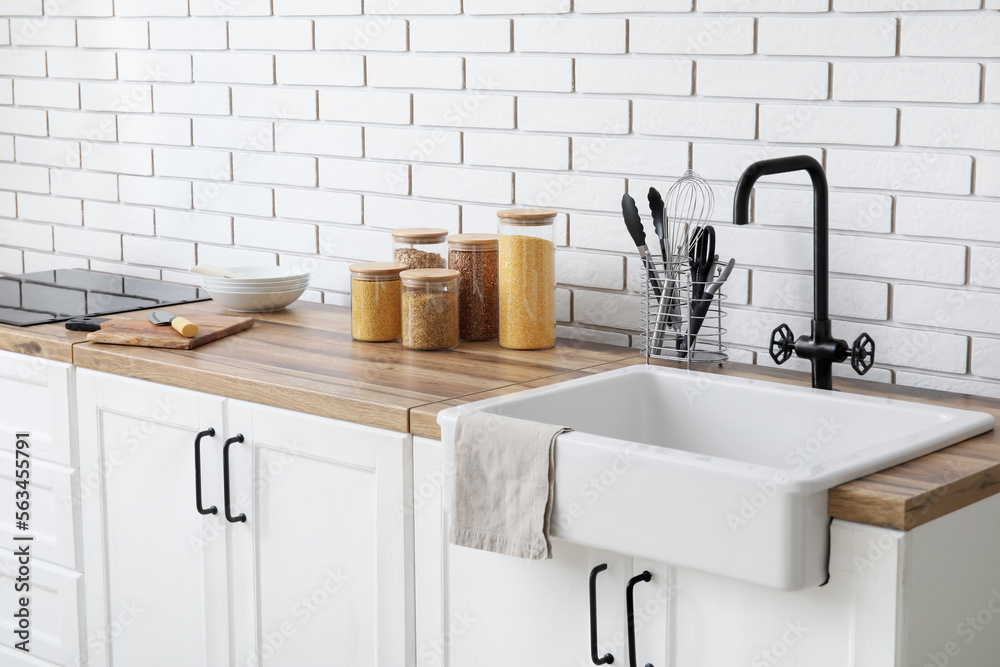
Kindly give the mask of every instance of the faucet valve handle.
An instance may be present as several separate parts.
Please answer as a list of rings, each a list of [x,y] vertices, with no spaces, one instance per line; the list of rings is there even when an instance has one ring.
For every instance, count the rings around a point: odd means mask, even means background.
[[[863,376],[871,369],[874,363],[876,345],[874,339],[866,332],[860,335],[853,343],[851,355],[851,365],[858,374]]]
[[[769,352],[771,357],[776,364],[781,365],[785,363],[791,357],[795,347],[795,338],[793,332],[787,324],[782,324],[772,331],[770,342]]]

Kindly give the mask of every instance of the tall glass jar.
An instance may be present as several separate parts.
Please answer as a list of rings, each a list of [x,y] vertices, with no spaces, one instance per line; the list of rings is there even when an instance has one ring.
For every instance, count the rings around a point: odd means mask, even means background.
[[[402,342],[406,348],[418,350],[432,350],[449,349],[457,347],[459,340],[458,271],[447,269],[404,270],[400,275],[403,286],[402,311]]]
[[[406,265],[407,269],[442,269],[447,268],[447,242],[448,230],[439,228],[400,228],[392,231],[393,243],[393,261]]]
[[[460,339],[467,341],[482,341],[495,340],[499,334],[499,267],[498,234],[467,233],[449,236],[449,267],[460,272],[459,285],[459,307]]]
[[[555,256],[554,223],[557,212],[545,209],[506,209],[498,212],[499,248],[499,340],[502,347],[513,349],[544,349],[554,346],[556,321],[555,304]]]
[[[389,262],[367,262],[354,264],[348,267],[351,274],[351,308],[352,336],[355,340],[369,342],[386,342],[399,340],[401,336],[401,305],[402,291],[400,273],[406,269],[405,265]]]

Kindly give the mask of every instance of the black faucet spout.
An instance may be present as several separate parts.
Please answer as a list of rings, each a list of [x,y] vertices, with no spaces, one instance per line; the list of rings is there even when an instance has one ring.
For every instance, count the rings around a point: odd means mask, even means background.
[[[865,334],[866,342],[860,336],[853,349],[845,341],[834,338],[829,313],[829,194],[827,181],[822,165],[811,156],[799,155],[758,161],[750,165],[742,175],[737,185],[734,201],[734,224],[745,225],[749,223],[749,202],[752,189],[759,178],[770,175],[803,170],[809,174],[813,189],[814,282],[813,289],[814,312],[811,335],[795,339],[786,325],[782,325],[772,333],[770,353],[776,363],[785,363],[793,351],[800,357],[811,360],[813,388],[832,389],[832,364],[844,361],[853,355],[859,359],[851,362],[862,375],[869,369],[874,358],[874,342],[866,347],[871,338]]]
[[[806,171],[809,175],[812,183],[814,195],[813,207],[814,221],[814,320],[822,321],[829,319],[828,285],[829,281],[829,196],[827,180],[822,165],[813,157],[806,155],[799,155],[758,161],[752,164],[744,171],[737,185],[734,203],[734,223],[738,225],[749,224],[749,202],[751,190],[758,179],[763,176],[796,171]]]

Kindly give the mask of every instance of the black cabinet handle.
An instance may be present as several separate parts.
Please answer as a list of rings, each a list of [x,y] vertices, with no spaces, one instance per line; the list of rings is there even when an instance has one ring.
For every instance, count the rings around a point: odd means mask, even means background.
[[[194,447],[195,478],[196,506],[198,512],[202,515],[212,515],[217,514],[217,507],[214,505],[208,508],[203,508],[202,499],[201,474],[201,440],[205,437],[215,437],[215,429],[211,427],[198,433],[195,440]]]
[[[224,501],[225,514],[227,521],[233,523],[246,521],[246,516],[243,512],[237,516],[233,516],[231,512],[230,487],[229,450],[230,446],[235,442],[244,443],[244,437],[241,433],[227,440],[224,445],[223,454],[224,492]]]
[[[607,653],[602,657],[598,657],[597,634],[597,612],[596,589],[596,579],[598,574],[609,567],[606,563],[594,567],[590,574],[589,587],[590,617],[591,653],[592,660],[595,665],[610,664],[614,662],[613,654]]]
[[[629,656],[629,667],[636,667],[635,646],[635,632],[634,613],[633,590],[634,586],[639,582],[649,582],[652,577],[650,571],[645,571],[640,574],[630,579],[627,585],[626,599],[627,615],[627,625]],[[649,662],[644,667],[653,667]]]

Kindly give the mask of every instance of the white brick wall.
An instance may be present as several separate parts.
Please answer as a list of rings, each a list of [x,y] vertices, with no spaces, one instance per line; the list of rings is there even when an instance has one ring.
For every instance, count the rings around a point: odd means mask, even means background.
[[[823,162],[831,184],[831,302],[838,336],[850,339],[868,329],[880,343],[877,380],[1000,396],[1000,7],[994,0],[874,0],[282,0],[60,0],[45,17],[42,0],[9,0],[0,27],[0,270],[18,272],[75,265],[178,280],[192,261],[273,264],[315,258],[315,298],[344,303],[349,261],[387,258],[390,228],[428,224],[456,231],[491,231],[495,209],[513,204],[558,208],[560,335],[623,344],[636,343],[639,263],[620,219],[619,198],[628,190],[644,209],[651,184],[663,191],[689,167],[714,184],[720,256],[735,256],[740,266],[730,280],[729,338],[736,358],[769,364],[764,348],[770,328],[783,321],[804,332],[811,307],[811,192],[801,174],[769,178],[755,190],[751,227],[730,226],[734,181],[753,160],[805,153]]]

